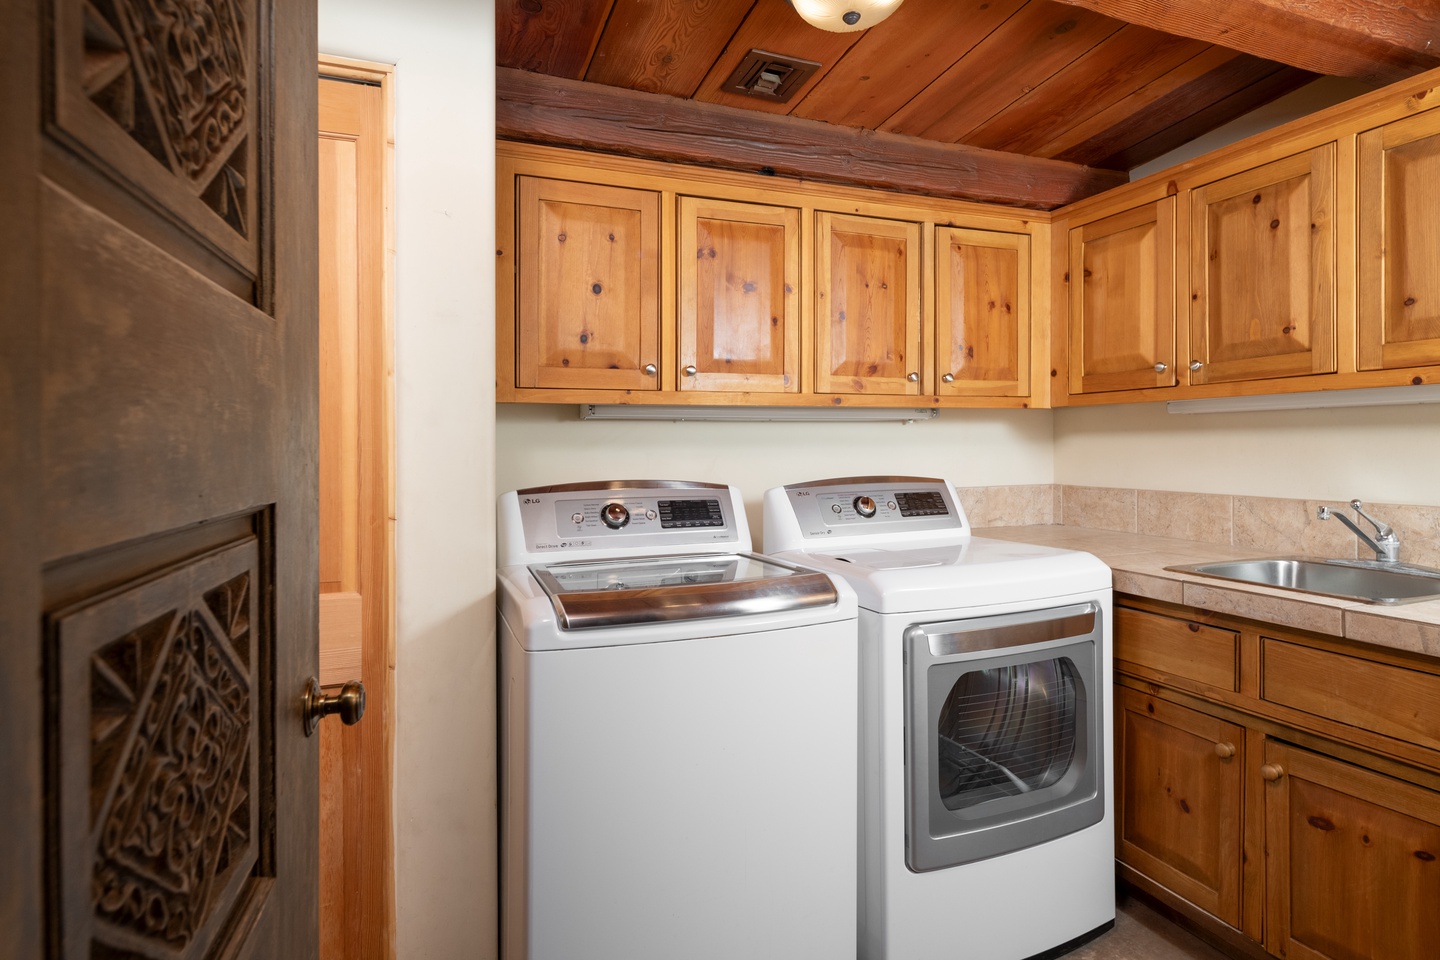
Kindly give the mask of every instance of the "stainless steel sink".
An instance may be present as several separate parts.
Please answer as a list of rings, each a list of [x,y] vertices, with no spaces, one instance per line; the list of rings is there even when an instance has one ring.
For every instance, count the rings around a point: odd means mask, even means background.
[[[1400,604],[1440,598],[1440,570],[1403,564],[1372,561],[1322,560],[1302,558],[1266,558],[1168,567],[1168,570],[1377,604]]]

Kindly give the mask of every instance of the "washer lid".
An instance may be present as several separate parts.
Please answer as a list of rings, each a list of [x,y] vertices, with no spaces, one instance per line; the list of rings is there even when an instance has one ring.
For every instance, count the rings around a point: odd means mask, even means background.
[[[530,571],[552,602],[560,628],[569,630],[682,620],[740,616],[785,611],[836,604],[839,593],[826,575],[750,554],[711,554],[562,562],[530,566]]]

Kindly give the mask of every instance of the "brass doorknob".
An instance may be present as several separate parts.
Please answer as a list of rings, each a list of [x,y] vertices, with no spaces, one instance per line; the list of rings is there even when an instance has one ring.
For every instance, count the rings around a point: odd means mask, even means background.
[[[1260,772],[1263,779],[1268,782],[1275,782],[1279,780],[1283,777],[1285,772],[1282,766],[1278,764],[1265,764],[1260,767]]]
[[[364,715],[366,698],[364,686],[358,679],[345,682],[337,696],[329,696],[324,693],[317,678],[312,677],[308,681],[303,700],[303,712],[306,737],[313,734],[321,719],[332,714],[338,714],[345,725],[357,724]]]

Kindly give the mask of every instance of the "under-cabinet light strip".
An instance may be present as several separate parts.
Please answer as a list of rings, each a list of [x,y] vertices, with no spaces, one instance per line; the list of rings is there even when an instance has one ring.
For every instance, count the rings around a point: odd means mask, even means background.
[[[1172,414],[1195,414],[1348,407],[1420,404],[1440,402],[1440,383],[1422,385],[1371,388],[1250,396],[1226,397],[1167,401],[1167,411]]]
[[[671,405],[582,404],[579,409],[582,420],[632,420],[757,422],[770,421],[909,422],[937,419],[938,408],[800,407],[738,407]]]

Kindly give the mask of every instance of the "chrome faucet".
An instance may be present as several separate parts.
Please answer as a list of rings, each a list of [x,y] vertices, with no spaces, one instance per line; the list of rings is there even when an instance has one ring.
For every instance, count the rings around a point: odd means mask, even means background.
[[[1400,541],[1392,528],[1367,514],[1362,508],[1362,501],[1352,498],[1350,505],[1360,517],[1372,524],[1377,531],[1374,540],[1350,519],[1341,513],[1333,513],[1327,505],[1319,507],[1317,517],[1321,520],[1326,520],[1332,517],[1341,521],[1367,546],[1375,552],[1377,562],[1393,563],[1398,560]]]

